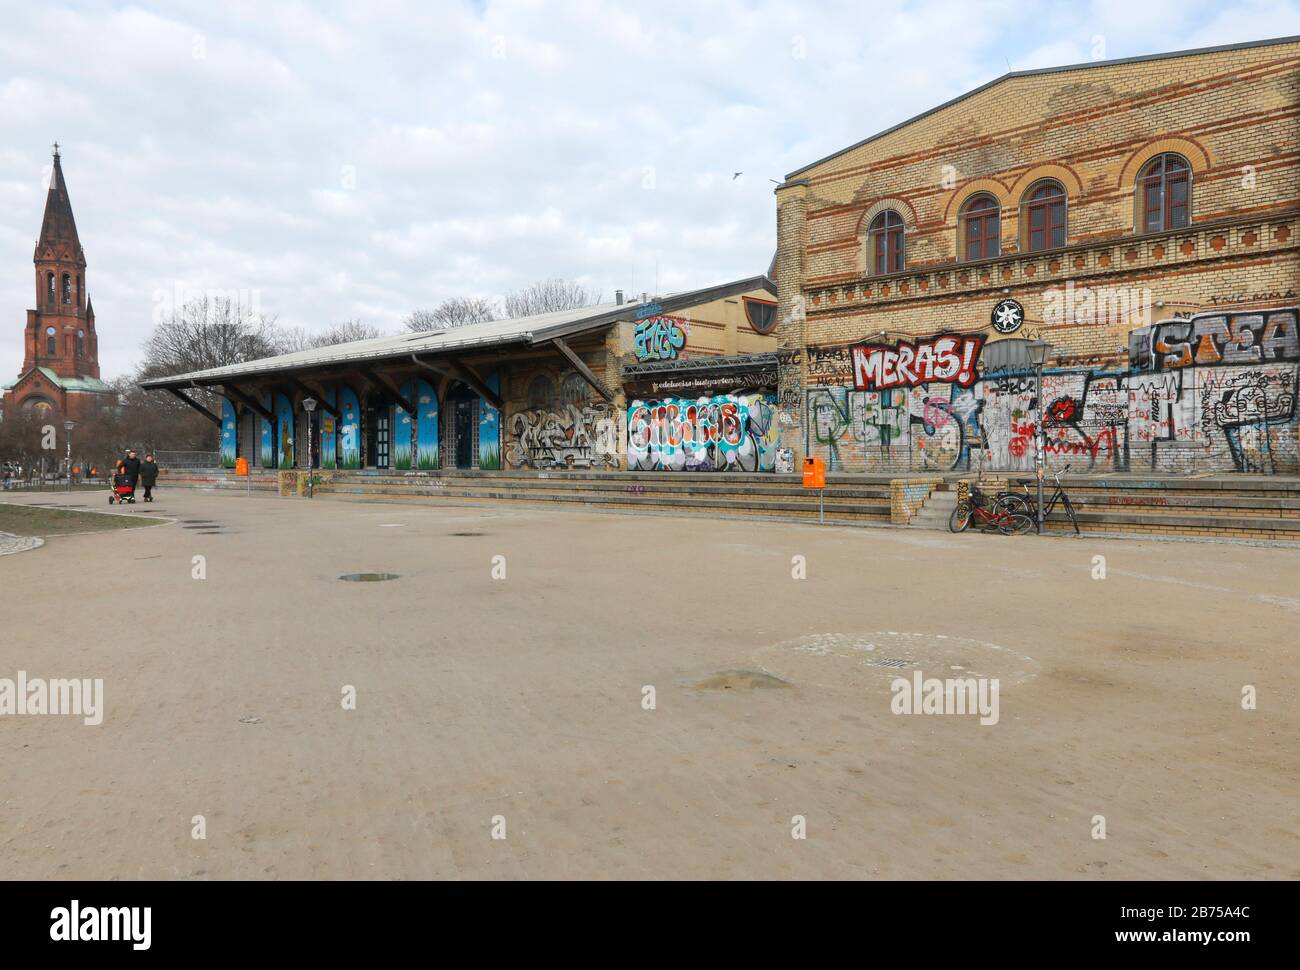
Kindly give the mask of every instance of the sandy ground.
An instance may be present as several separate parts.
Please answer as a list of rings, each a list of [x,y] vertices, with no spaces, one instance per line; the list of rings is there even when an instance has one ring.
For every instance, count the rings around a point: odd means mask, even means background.
[[[93,728],[72,717],[0,716],[0,874],[9,878],[1300,878],[1300,711],[1297,695],[1300,550],[1202,544],[971,535],[493,507],[473,509],[163,491],[155,508],[177,520],[155,528],[50,539],[42,549],[0,558],[0,677],[99,677],[105,681],[105,723]],[[955,671],[999,679],[999,719],[891,714],[889,683],[899,675],[956,676]],[[341,583],[340,573],[396,572],[390,583]],[[1258,689],[1258,710],[1242,710],[1243,685]],[[356,710],[342,709],[343,685],[356,687]],[[1092,579],[1093,556],[1106,556],[1106,579]],[[793,556],[805,556],[807,579],[792,579]],[[792,817],[805,817],[807,839],[792,838]],[[206,579],[193,579],[193,556],[206,556]],[[206,818],[206,840],[191,838],[195,815]],[[505,556],[506,578],[492,579],[493,556]],[[655,687],[655,710],[642,709],[644,686]],[[1106,840],[1093,839],[1095,815],[1105,816]],[[493,839],[493,816],[504,816],[505,839]],[[75,493],[61,502],[98,507]]]

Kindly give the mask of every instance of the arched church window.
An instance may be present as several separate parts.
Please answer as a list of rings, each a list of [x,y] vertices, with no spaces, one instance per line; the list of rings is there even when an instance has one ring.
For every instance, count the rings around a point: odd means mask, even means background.
[[[54,327],[47,327],[46,332],[46,350],[47,356],[57,356],[57,344],[56,331]]]
[[[54,303],[56,294],[55,291],[55,274],[49,271],[46,278],[46,299],[47,303]]]
[[[62,302],[65,304],[70,304],[72,300],[72,294],[71,275],[65,273],[62,277]]]

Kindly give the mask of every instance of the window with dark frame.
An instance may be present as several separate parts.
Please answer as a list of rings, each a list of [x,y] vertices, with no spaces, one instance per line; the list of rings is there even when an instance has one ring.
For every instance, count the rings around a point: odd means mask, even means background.
[[[1154,158],[1143,168],[1138,180],[1138,192],[1140,208],[1139,231],[1154,232],[1185,227],[1190,223],[1191,169],[1185,158],[1173,153],[1165,153]]]
[[[756,300],[749,298],[744,298],[745,309],[748,321],[753,330],[762,335],[768,335],[775,329],[777,316],[777,304]]]
[[[70,304],[72,299],[72,293],[71,276],[65,273],[62,277],[62,302],[65,304]]]
[[[1028,251],[1035,252],[1063,247],[1066,243],[1067,215],[1067,195],[1062,185],[1054,180],[1046,180],[1031,186],[1025,201],[1026,242]]]
[[[49,271],[46,278],[46,299],[47,303],[54,303],[56,296],[55,274]]]
[[[871,275],[883,275],[903,271],[905,264],[905,244],[903,220],[895,210],[885,210],[877,215],[870,224],[868,235],[868,245],[871,258]]]
[[[975,196],[964,205],[960,222],[964,257],[968,261],[1000,256],[1000,206],[992,195],[980,194]]]

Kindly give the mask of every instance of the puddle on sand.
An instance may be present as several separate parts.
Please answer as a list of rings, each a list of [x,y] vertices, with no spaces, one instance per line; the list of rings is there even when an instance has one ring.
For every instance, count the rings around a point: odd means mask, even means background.
[[[341,581],[356,582],[379,582],[398,579],[399,574],[383,573],[354,573],[352,574],[345,574],[338,577]]]
[[[696,683],[697,688],[707,690],[749,690],[771,688],[789,688],[794,686],[786,681],[762,671],[741,669],[722,671]]]

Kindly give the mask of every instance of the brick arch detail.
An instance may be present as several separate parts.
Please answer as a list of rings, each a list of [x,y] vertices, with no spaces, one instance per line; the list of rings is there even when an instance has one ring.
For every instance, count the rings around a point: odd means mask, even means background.
[[[1083,183],[1077,173],[1070,167],[1057,163],[1048,163],[1034,166],[1023,174],[1013,185],[1009,193],[1014,206],[1019,207],[1024,201],[1024,195],[1033,184],[1045,179],[1053,179],[1061,183],[1068,195],[1068,204],[1074,205],[1083,194]]]
[[[1197,141],[1183,136],[1164,136],[1148,142],[1133,152],[1122,167],[1117,184],[1118,188],[1135,187],[1138,174],[1147,163],[1157,156],[1169,152],[1176,153],[1186,158],[1192,170],[1193,178],[1203,174],[1212,167],[1213,161],[1207,149]]]
[[[856,232],[860,240],[865,236],[873,219],[882,212],[889,209],[893,209],[899,212],[903,219],[905,232],[915,228],[917,221],[916,212],[910,204],[898,197],[888,197],[877,200],[863,214],[858,223]]]
[[[977,194],[990,194],[996,199],[1003,211],[1013,205],[1012,196],[1007,186],[998,179],[985,177],[972,179],[955,188],[950,194],[944,210],[944,225],[954,225],[958,215],[967,201]]]

